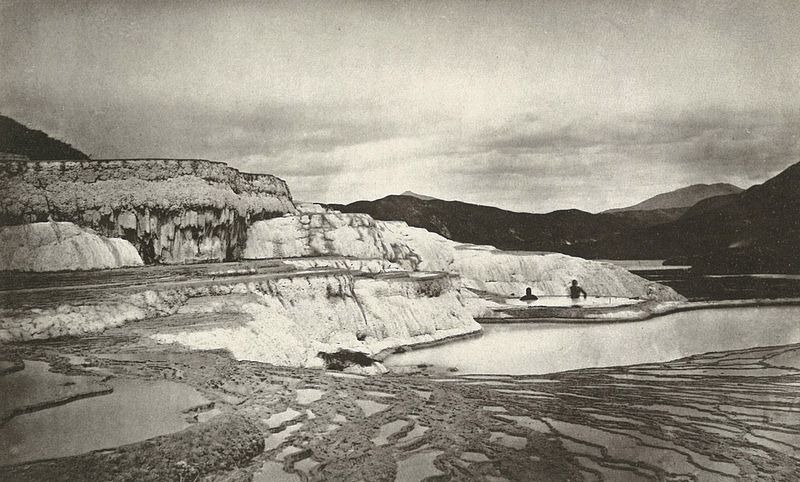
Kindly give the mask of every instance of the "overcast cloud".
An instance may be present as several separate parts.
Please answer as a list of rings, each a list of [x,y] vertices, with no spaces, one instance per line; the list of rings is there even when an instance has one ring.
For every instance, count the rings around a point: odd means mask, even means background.
[[[0,112],[65,140],[95,157],[180,157],[222,160],[247,171],[273,173],[288,180],[297,199],[324,202],[347,202],[411,190],[439,197],[539,212],[572,207],[593,211],[634,203],[657,193],[699,182],[731,182],[747,188],[800,161],[800,3],[791,0],[766,2],[662,1],[422,2],[415,3],[363,2],[122,2],[77,0],[68,2],[0,1]]]

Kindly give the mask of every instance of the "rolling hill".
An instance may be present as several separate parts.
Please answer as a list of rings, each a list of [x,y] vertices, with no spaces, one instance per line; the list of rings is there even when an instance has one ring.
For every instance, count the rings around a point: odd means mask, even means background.
[[[491,245],[507,250],[553,251],[590,258],[627,259],[670,259],[679,264],[691,263],[698,271],[724,273],[747,272],[800,272],[800,163],[792,166],[770,180],[742,191],[732,185],[716,184],[707,189],[690,187],[677,197],[661,197],[662,204],[644,202],[631,207],[655,207],[593,214],[577,210],[564,210],[543,214],[519,213],[492,207],[454,201],[426,200],[411,196],[394,195],[373,201],[360,201],[346,205],[330,205],[344,212],[363,212],[382,220],[401,220],[411,225],[424,228],[456,241]],[[667,207],[695,199],[702,190],[704,197],[691,206]]]
[[[29,128],[11,118],[0,115],[0,153],[11,154],[25,157],[31,160],[46,160],[50,159],[65,160],[86,160],[90,157],[66,143],[50,137],[43,132]]]
[[[519,213],[488,206],[466,203],[458,201],[426,200],[404,195],[391,195],[374,201],[360,201],[345,205],[329,205],[334,209],[354,213],[367,213],[376,219],[405,221],[410,225],[424,228],[456,241],[477,244],[489,244],[505,250],[554,251],[571,254],[573,245],[588,243],[628,230],[640,224],[611,214],[594,214],[574,209],[542,214]]]
[[[696,184],[654,196],[632,206],[607,210],[603,213],[613,213],[635,211],[668,210],[679,208],[688,208],[707,198],[726,195],[736,194],[744,190],[732,184],[722,183],[716,183],[714,184]]]
[[[677,221],[638,229],[581,246],[583,253],[597,256],[641,258],[672,258],[677,262],[688,262],[700,271],[722,273],[748,272],[800,273],[800,253],[797,248],[800,244],[800,162],[765,182],[738,193],[704,199],[690,208]]]
[[[416,193],[412,191],[406,191],[400,194],[403,196],[408,196],[427,201],[430,200],[437,200],[437,198],[421,194]]]

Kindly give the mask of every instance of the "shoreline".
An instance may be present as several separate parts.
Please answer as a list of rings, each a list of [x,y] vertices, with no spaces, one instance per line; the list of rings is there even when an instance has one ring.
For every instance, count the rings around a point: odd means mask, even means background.
[[[540,323],[561,323],[568,324],[591,323],[617,323],[643,321],[658,317],[680,312],[710,309],[780,306],[800,306],[800,298],[777,298],[775,299],[749,299],[691,302],[652,302],[646,301],[639,304],[620,307],[600,308],[584,308],[566,307],[562,309],[551,307],[547,307],[540,311],[548,311],[547,316],[533,316],[538,308],[511,309],[499,312],[509,316],[499,317],[476,317],[475,321],[481,324]],[[558,316],[558,312],[562,312],[564,316]],[[556,312],[555,316],[551,315],[552,312]],[[612,316],[616,314],[623,316]]]
[[[396,354],[419,349],[428,348],[467,338],[473,337],[482,336],[483,332],[483,326],[473,331],[451,335],[434,340],[405,344],[393,347],[386,347],[370,357],[377,362],[382,363],[390,356]]]
[[[780,298],[778,299],[754,299],[689,302],[644,302],[637,305],[629,305],[622,307],[600,308],[593,308],[591,312],[583,312],[583,317],[554,317],[550,316],[542,317],[475,317],[475,321],[481,325],[524,324],[607,324],[630,323],[644,321],[676,313],[709,309],[743,308],[756,307],[787,306],[800,306],[800,298]],[[447,336],[439,339],[384,348],[370,357],[378,363],[384,363],[387,358],[393,355],[411,351],[429,348],[468,338],[482,336],[484,329]],[[626,313],[627,317],[608,317],[604,316],[615,312]],[[635,310],[620,311],[619,308],[635,308],[640,308]],[[582,310],[581,308],[565,307],[566,310]],[[528,308],[524,311],[534,310],[537,308]],[[395,371],[390,367],[386,367],[391,372]]]
[[[550,480],[587,479],[599,466],[611,481],[641,475],[641,457],[648,457],[647,478],[657,480],[676,474],[746,478],[758,471],[789,475],[797,470],[796,458],[781,456],[788,448],[762,437],[738,437],[756,430],[797,432],[783,411],[793,403],[793,393],[785,385],[799,382],[800,370],[785,366],[800,353],[800,344],[712,352],[662,363],[584,369],[532,376],[443,373],[428,367],[408,373],[362,376],[236,360],[224,351],[177,351],[168,346],[144,347],[120,333],[109,337],[58,344],[14,343],[6,359],[24,361],[47,360],[51,375],[77,381],[76,389],[92,389],[80,380],[101,380],[104,375],[120,381],[114,390],[126,385],[166,388],[179,386],[201,398],[202,407],[170,406],[171,416],[188,422],[150,435],[93,444],[61,455],[47,449],[18,462],[0,466],[0,474],[12,480],[78,480],[85,469],[130,480],[147,476],[163,479],[227,478],[233,480],[346,480],[351,479],[392,480],[407,467],[425,468],[424,476],[460,477],[472,480],[546,477]],[[138,413],[125,397],[110,394],[87,399],[116,406],[115,418],[136,422]],[[87,405],[83,416],[90,422],[70,426],[70,438],[86,437],[84,426],[110,423]],[[53,429],[45,426],[22,442],[31,448]],[[587,444],[607,446],[611,453],[597,452],[592,459],[584,457]],[[674,438],[660,429],[665,424],[678,428],[689,437]],[[766,422],[741,414],[741,406],[764,415]],[[697,415],[685,418],[686,404],[699,404]],[[46,409],[34,413],[57,420],[59,412]],[[733,435],[721,439],[713,436],[719,430]],[[520,450],[534,455],[536,459],[520,457]],[[669,389],[654,392],[654,382]],[[697,402],[697,390],[703,390],[703,401]],[[694,464],[683,455],[692,452]],[[721,410],[726,418],[714,417]]]

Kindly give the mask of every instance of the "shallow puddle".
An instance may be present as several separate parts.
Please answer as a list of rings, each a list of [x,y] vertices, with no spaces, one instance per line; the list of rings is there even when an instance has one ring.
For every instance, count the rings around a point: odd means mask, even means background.
[[[404,420],[396,420],[385,424],[380,427],[378,435],[374,438],[372,440],[373,443],[378,446],[384,445],[388,443],[388,437],[400,431],[404,427],[408,425],[408,421]]]
[[[607,467],[600,465],[590,458],[584,457],[575,457],[579,464],[585,468],[598,472],[602,475],[604,480],[614,481],[614,480],[635,482],[639,481],[646,482],[651,479],[638,474],[633,470],[626,470]]]
[[[288,426],[283,430],[279,432],[271,434],[270,436],[265,439],[264,448],[265,451],[273,450],[279,446],[294,432],[298,430],[302,427],[301,423]]]
[[[550,428],[543,422],[539,420],[534,419],[528,416],[520,416],[502,415],[498,415],[498,417],[511,421],[519,425],[532,430],[540,432],[546,433],[550,432]]]
[[[96,397],[82,399],[58,406],[17,416],[0,428],[0,465],[12,464],[34,460],[75,455],[94,450],[119,446],[178,431],[189,426],[183,411],[209,402],[190,386],[168,381],[156,381],[115,379],[107,382],[113,389],[112,393]]]
[[[785,353],[780,354],[769,358],[765,360],[765,363],[778,367],[790,368],[800,370],[800,351],[792,350],[792,351]]]
[[[355,402],[362,410],[367,417],[384,410],[390,406],[369,400],[358,399]]]
[[[497,443],[506,447],[511,448],[516,450],[520,450],[524,449],[527,445],[527,439],[523,437],[520,437],[507,434],[504,432],[491,432],[491,436],[489,440],[490,443]]]
[[[195,420],[200,423],[204,423],[222,413],[222,411],[214,407],[213,409],[205,411],[200,412],[195,415]]]
[[[380,397],[395,397],[395,395],[391,393],[384,392],[378,391],[365,391],[364,393],[371,396]]]
[[[596,419],[604,421],[617,422],[625,424],[629,424],[642,425],[643,422],[633,419],[601,414],[597,413],[592,413],[591,416]]]
[[[790,446],[796,449],[800,449],[800,434],[781,432],[774,430],[768,430],[758,429],[751,432],[753,435],[758,436],[779,442]]]
[[[603,456],[602,451],[600,447],[596,447],[588,444],[564,438],[560,441],[565,448],[572,453],[577,454],[582,454],[591,456],[602,460]]]
[[[99,395],[110,390],[110,385],[100,384],[100,377],[85,376],[71,376],[49,371],[50,365],[46,362],[25,360],[23,369],[0,376],[0,420],[13,412],[29,407],[40,406],[65,401],[72,398],[83,396]]]
[[[305,405],[315,402],[321,399],[325,391],[317,389],[296,389],[297,402],[298,404]]]
[[[424,434],[424,433],[430,428],[419,424],[416,424],[412,430],[407,433],[404,437],[400,438],[397,442],[399,444],[403,444],[411,441],[418,438]]]
[[[553,394],[538,391],[521,389],[492,389],[495,391],[500,393],[504,393],[511,394],[519,396],[523,396],[527,395],[536,398],[554,398]],[[574,396],[574,393],[569,395]],[[593,396],[588,398],[594,398]]]
[[[316,461],[309,457],[299,461],[294,464],[294,468],[308,477],[309,473],[316,467],[320,464]]]
[[[276,460],[281,461],[282,461],[287,457],[295,453],[301,452],[302,450],[301,448],[294,446],[289,446],[285,448],[276,456]]]
[[[747,441],[761,446],[770,449],[774,450],[780,453],[789,454],[796,458],[800,458],[800,451],[786,444],[769,439],[750,434],[746,434],[744,437]]]
[[[443,453],[444,451],[434,450],[430,451],[417,452],[405,459],[398,461],[395,482],[417,482],[428,477],[432,477],[445,474],[434,466],[434,459]]]
[[[253,474],[252,482],[302,482],[301,478],[295,474],[290,473],[283,471],[283,465],[278,463],[269,461],[264,463],[259,471]]]
[[[486,462],[490,460],[485,454],[478,452],[463,452],[460,457],[462,459],[469,462]]]
[[[673,474],[680,475],[691,475],[696,478],[707,480],[722,480],[726,474],[734,478],[738,473],[738,468],[733,464],[714,461],[708,457],[698,453],[690,451],[684,447],[678,447],[674,443],[636,432],[623,431],[612,432],[562,421],[547,420],[558,432],[574,439],[582,440],[593,445],[605,447],[610,457],[660,467]],[[717,471],[717,473],[711,473],[701,467]]]
[[[284,423],[293,420],[298,417],[302,413],[288,407],[285,411],[271,415],[268,419],[265,420],[265,421],[270,429],[278,427]]]
[[[515,386],[515,384],[506,381],[488,380],[482,380],[478,381],[475,381],[464,383],[464,385],[475,385],[496,386]]]
[[[412,392],[416,395],[426,400],[429,400],[432,394],[433,393],[429,391],[415,390],[412,389]]]
[[[365,376],[356,374],[341,372],[337,372],[327,371],[326,375],[338,378],[361,379],[365,378]]]

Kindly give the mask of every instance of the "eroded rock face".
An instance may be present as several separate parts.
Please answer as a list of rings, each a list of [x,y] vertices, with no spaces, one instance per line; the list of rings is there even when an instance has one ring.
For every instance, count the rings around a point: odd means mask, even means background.
[[[329,268],[353,271],[358,271],[371,274],[405,271],[401,266],[385,259],[346,258],[336,257],[312,257],[310,258],[304,258],[284,259],[283,262],[301,269],[316,269]]]
[[[254,259],[281,257],[296,258],[337,255],[358,258],[381,258],[403,269],[442,272],[460,275],[466,288],[507,296],[524,293],[528,286],[538,295],[567,295],[570,282],[576,278],[592,296],[606,296],[648,299],[663,301],[677,301],[685,299],[668,287],[644,279],[612,264],[592,261],[556,253],[506,252],[490,246],[481,246],[458,243],[421,228],[409,227],[405,222],[376,221],[367,214],[327,213],[310,213],[256,222],[249,228],[244,257]]]
[[[253,221],[295,212],[289,190],[284,180],[268,175],[242,173],[221,163],[199,160],[142,159],[138,160],[45,161],[7,162],[0,164],[0,225],[22,224],[48,220],[69,221],[95,230],[104,236],[125,238],[135,246],[146,263],[176,263],[238,259],[247,228]]]
[[[15,294],[4,291],[5,302],[0,303],[0,342],[34,340],[96,333],[130,323],[133,330],[141,330],[161,342],[175,342],[195,348],[226,348],[239,358],[290,366],[320,367],[325,364],[319,353],[360,352],[371,358],[385,349],[460,335],[480,330],[462,294],[458,278],[432,272],[425,276],[408,272],[366,275],[358,272],[330,269],[305,272],[290,269],[284,272],[246,273],[238,276],[197,278],[187,281],[179,274],[169,275],[169,267],[148,270],[154,274],[147,285],[130,279],[124,286],[108,277],[72,276],[64,279],[49,293],[30,292]]]
[[[419,269],[430,271],[442,271],[461,275],[466,288],[494,293],[505,296],[524,293],[528,286],[538,295],[566,296],[571,280],[577,279],[583,288],[593,296],[604,296],[649,299],[661,301],[686,301],[683,297],[670,288],[647,280],[613,264],[598,262],[556,253],[510,252],[501,251],[491,246],[481,246],[457,243],[420,228],[409,227],[406,223],[377,221],[378,228],[382,230],[384,239],[391,243],[407,245],[420,258]]]
[[[248,241],[244,250],[244,258],[252,259],[305,257],[335,255],[359,258],[381,258],[397,264],[407,269],[414,269],[418,263],[418,259],[406,244],[386,240],[383,235],[383,231],[371,216],[364,214],[345,214],[334,212],[323,213],[316,212],[255,222],[248,231]]]
[[[430,280],[420,280],[408,278],[353,277],[349,274],[332,274],[323,276],[297,277],[266,281],[247,289],[247,299],[222,298],[202,300],[179,309],[179,314],[242,312],[250,319],[244,326],[224,326],[152,335],[161,343],[178,343],[197,349],[228,349],[237,359],[247,359],[288,366],[324,367],[326,362],[324,355],[344,352],[359,353],[368,359],[386,349],[405,345],[435,341],[481,330],[462,298],[457,281],[447,276],[440,276]]]
[[[143,265],[142,259],[132,244],[121,238],[106,238],[67,222],[43,222],[13,226],[0,226],[0,271],[51,271],[103,269]]]

